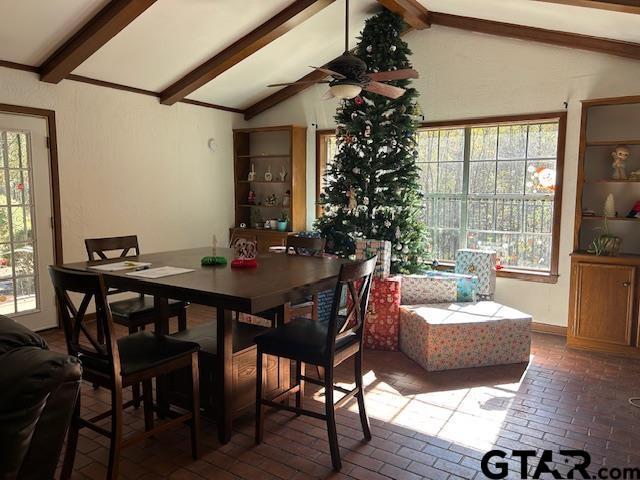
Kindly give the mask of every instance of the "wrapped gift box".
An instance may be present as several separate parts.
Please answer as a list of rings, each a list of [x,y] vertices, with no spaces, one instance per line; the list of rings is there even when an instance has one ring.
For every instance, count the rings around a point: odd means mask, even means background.
[[[457,300],[457,278],[436,277],[427,274],[425,275],[403,275],[401,301],[401,305],[413,305],[437,303],[454,302]]]
[[[365,260],[375,255],[379,256],[378,257],[375,272],[375,276],[384,278],[388,277],[390,273],[391,257],[391,242],[383,240],[357,239],[356,242],[356,260]]]
[[[456,252],[455,272],[461,274],[474,275],[478,277],[477,289],[477,293],[481,298],[488,299],[492,299],[495,292],[496,282],[496,251],[485,251],[469,249],[461,249]]]
[[[400,350],[428,371],[433,371],[524,362],[529,362],[531,334],[530,330],[532,318],[527,314],[491,301],[483,301],[476,303],[464,303],[404,306],[400,307]]]
[[[402,277],[395,276],[386,278],[374,278],[371,287],[364,333],[364,344],[365,348],[376,350],[387,350],[398,351],[399,323],[399,312],[400,306]]]
[[[453,301],[464,302],[475,302],[477,293],[478,277],[474,275],[468,275],[457,273],[435,271],[431,271],[426,274],[432,278],[439,279],[455,280],[457,287],[457,300],[446,300],[439,302],[427,302],[430,303],[440,303]]]

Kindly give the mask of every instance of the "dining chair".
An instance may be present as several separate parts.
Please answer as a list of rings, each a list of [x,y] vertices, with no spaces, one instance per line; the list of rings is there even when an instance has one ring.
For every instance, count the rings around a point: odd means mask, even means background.
[[[68,436],[61,478],[66,479],[71,477],[80,428],[86,427],[110,439],[107,472],[107,479],[117,479],[121,449],[145,439],[175,424],[190,422],[192,455],[195,460],[199,457],[200,417],[198,354],[198,344],[174,339],[168,336],[147,332],[138,332],[116,340],[112,315],[107,299],[106,287],[101,274],[69,271],[52,265],[49,269],[56,296],[59,317],[63,324],[68,353],[78,358],[82,364],[82,378],[111,391],[111,409],[86,420],[80,416],[80,394],[76,401],[75,409]],[[154,428],[152,379],[183,368],[191,372],[191,407],[186,413],[170,412],[170,418]],[[139,382],[143,385],[145,431],[123,438],[123,410],[133,404],[134,400],[123,403],[123,388]],[[87,310],[92,300],[95,304],[96,322],[87,322]],[[96,423],[108,417],[111,417],[111,429],[107,430]],[[97,339],[97,331],[102,331],[104,340],[101,344]]]
[[[370,441],[371,433],[365,406],[362,372],[363,334],[370,289],[377,256],[367,260],[342,265],[336,286],[329,322],[320,322],[305,318],[296,318],[255,338],[257,348],[256,411],[255,442],[262,443],[264,426],[264,406],[290,411],[298,415],[306,415],[326,421],[333,468],[338,471],[341,465],[334,410],[343,406],[354,397],[357,398],[361,423],[365,439]],[[262,362],[264,354],[287,358],[296,362],[296,385],[272,399],[263,398]],[[303,408],[304,386],[306,381],[325,387],[325,414]],[[334,384],[334,368],[354,355],[355,389],[349,390]],[[324,380],[319,380],[305,375],[305,364],[324,367]],[[348,301],[346,308],[341,308],[341,294],[344,288],[347,292]],[[295,407],[280,402],[287,399],[291,394],[295,394]],[[334,405],[334,389],[346,394]]]
[[[254,234],[234,231],[231,236],[229,243],[229,248],[234,248],[236,241],[240,239],[243,239],[255,242],[256,242],[257,245],[257,236]]]
[[[132,334],[145,329],[146,325],[154,323],[157,318],[153,298],[143,294],[139,294],[135,297],[111,302],[110,306],[114,323],[127,327],[129,333]],[[128,236],[85,239],[85,245],[89,261],[104,260],[111,258],[125,258],[131,256],[138,256],[140,252],[137,235]],[[178,317],[178,331],[184,331],[187,326],[187,316],[186,309],[188,305],[184,302],[170,299],[168,303],[169,307],[169,317]],[[135,383],[132,387],[136,409],[140,404],[140,387]],[[106,294],[111,295],[125,292],[121,290],[109,289]],[[97,339],[101,342],[103,337],[99,331]]]
[[[324,252],[326,242],[326,238],[301,237],[289,235],[286,242],[286,253],[290,254],[308,256],[321,256]],[[310,315],[313,320],[318,320],[318,294],[316,292],[310,297],[295,299],[285,306],[285,319],[289,319],[297,316]]]

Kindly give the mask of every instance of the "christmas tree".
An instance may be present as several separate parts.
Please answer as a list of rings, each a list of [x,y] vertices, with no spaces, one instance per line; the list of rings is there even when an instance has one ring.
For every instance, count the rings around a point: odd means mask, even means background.
[[[419,109],[416,103],[417,91],[409,86],[409,80],[395,80],[388,84],[407,89],[405,93],[395,100],[363,90],[357,98],[342,100],[335,117],[337,142],[336,157],[328,167],[326,186],[319,202],[323,205],[323,216],[317,220],[316,226],[327,239],[327,249],[339,255],[346,256],[354,254],[356,238],[391,240],[392,248],[391,272],[410,273],[423,269],[426,258],[426,231],[422,215],[422,198],[419,171],[417,164],[416,120]],[[404,27],[402,18],[384,9],[383,11],[367,20],[354,54],[367,63],[367,72],[372,72],[411,68],[408,45],[401,39],[400,34]]]

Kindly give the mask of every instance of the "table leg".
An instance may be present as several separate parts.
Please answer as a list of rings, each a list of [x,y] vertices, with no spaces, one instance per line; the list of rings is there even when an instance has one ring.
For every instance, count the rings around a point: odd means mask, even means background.
[[[154,307],[156,311],[155,332],[162,335],[167,335],[169,332],[169,316],[168,299],[157,296],[154,296]],[[158,410],[158,417],[162,419],[168,415],[169,408],[168,395],[168,382],[166,376],[160,376],[156,378],[156,391]]]
[[[217,361],[218,379],[217,383],[218,413],[218,429],[219,441],[224,444],[230,441],[232,430],[232,423],[233,411],[232,404],[233,382],[233,334],[232,330],[233,324],[233,312],[219,307],[217,311],[216,324],[217,322]]]

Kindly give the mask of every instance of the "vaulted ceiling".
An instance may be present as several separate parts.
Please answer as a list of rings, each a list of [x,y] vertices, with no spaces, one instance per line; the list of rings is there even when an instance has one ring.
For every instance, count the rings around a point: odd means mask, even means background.
[[[159,98],[165,104],[170,105],[182,99],[211,106],[222,106],[244,112],[250,117],[294,94],[301,89],[279,90],[265,87],[270,83],[298,80],[311,72],[309,65],[323,65],[343,51],[344,0],[57,0],[2,0],[0,20],[0,65],[36,71],[44,82],[58,83],[62,78],[124,86]],[[351,0],[350,46],[354,46],[365,19],[384,5],[401,13],[414,28],[452,27],[610,53],[640,59],[640,7],[633,0]]]

